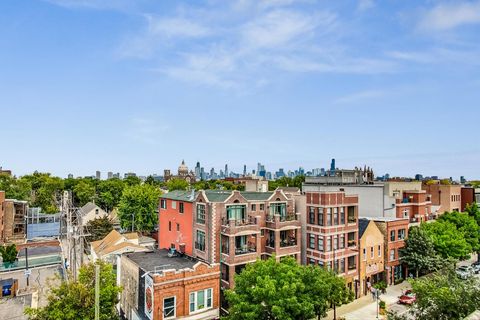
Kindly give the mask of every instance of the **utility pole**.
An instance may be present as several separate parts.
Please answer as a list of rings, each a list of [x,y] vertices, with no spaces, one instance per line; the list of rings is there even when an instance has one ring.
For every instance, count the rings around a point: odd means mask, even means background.
[[[29,271],[30,273],[28,266],[28,249],[29,248],[25,247],[25,255],[26,263],[25,272],[27,287],[29,286]]]
[[[100,301],[99,296],[100,298],[100,266],[101,265],[97,264],[95,266],[95,320],[99,320],[99,315]]]

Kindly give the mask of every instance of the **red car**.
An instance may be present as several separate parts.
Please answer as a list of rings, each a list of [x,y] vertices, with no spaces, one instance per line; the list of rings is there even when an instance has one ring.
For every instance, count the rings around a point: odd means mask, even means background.
[[[416,300],[415,292],[414,294],[412,291],[413,290],[407,290],[403,295],[399,297],[399,299],[398,303],[401,304],[412,305]]]

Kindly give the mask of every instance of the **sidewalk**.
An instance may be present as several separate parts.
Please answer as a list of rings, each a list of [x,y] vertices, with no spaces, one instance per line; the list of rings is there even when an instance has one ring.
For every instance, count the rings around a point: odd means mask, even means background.
[[[371,294],[360,298],[346,305],[337,308],[336,313],[337,319],[342,317],[348,320],[365,320],[376,319],[377,306],[376,301],[372,300]],[[397,304],[398,298],[402,293],[401,292],[411,287],[408,282],[404,281],[403,283],[388,287],[386,293],[381,295],[379,299],[385,301],[387,306],[387,311],[392,304]],[[331,310],[324,319],[333,320],[333,310]],[[384,319],[384,316],[379,316],[379,319]]]

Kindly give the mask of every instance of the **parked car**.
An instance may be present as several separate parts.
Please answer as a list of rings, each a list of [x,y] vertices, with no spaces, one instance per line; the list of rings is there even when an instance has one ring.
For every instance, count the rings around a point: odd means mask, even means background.
[[[404,294],[399,297],[398,303],[401,304],[411,305],[416,301],[416,297],[415,292],[414,294],[412,290],[408,290],[404,292]]]
[[[471,265],[471,266],[475,274],[479,274],[480,272],[480,262],[476,262]]]
[[[458,268],[457,267],[456,273],[458,277],[465,280],[474,274],[474,269],[470,266],[462,266]]]

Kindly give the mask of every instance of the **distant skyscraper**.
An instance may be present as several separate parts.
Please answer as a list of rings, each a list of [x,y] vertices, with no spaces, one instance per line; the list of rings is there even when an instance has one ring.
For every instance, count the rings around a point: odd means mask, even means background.
[[[243,176],[246,176],[247,174],[247,167],[248,166],[244,165],[243,174]]]
[[[225,177],[229,177],[228,164],[225,164],[225,172],[224,173]]]
[[[200,179],[201,179],[201,171],[200,162],[197,162],[196,166],[195,167],[195,176],[197,180]]]
[[[96,171],[96,175],[95,176],[97,180],[100,180],[101,178],[101,172],[100,171]]]
[[[416,174],[415,176],[415,180],[419,181],[423,180],[423,175],[420,174]]]
[[[335,173],[336,166],[334,157],[331,161],[330,172],[331,175],[334,175]]]
[[[68,179],[73,179],[73,174],[68,174]]]
[[[113,172],[108,172],[107,175],[107,179],[109,179],[113,178]]]
[[[204,167],[201,167],[200,170],[200,176],[201,180],[206,180],[206,176],[205,172]]]

